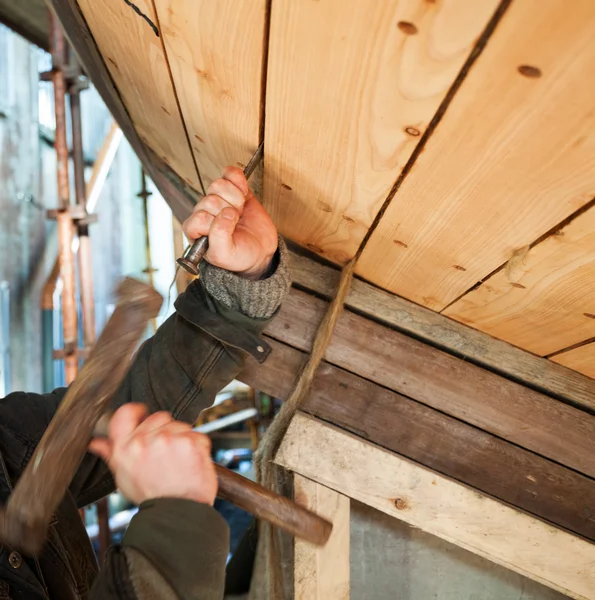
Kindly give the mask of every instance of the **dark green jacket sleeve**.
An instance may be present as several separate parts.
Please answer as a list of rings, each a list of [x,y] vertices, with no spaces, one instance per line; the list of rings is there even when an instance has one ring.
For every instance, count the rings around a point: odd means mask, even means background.
[[[152,500],[142,504],[138,513],[133,519],[120,546],[111,548],[91,594],[91,600],[158,600],[219,600],[223,598],[223,585],[229,542],[229,530],[223,518],[212,507],[187,500],[173,498]]]
[[[256,360],[265,361],[270,347],[258,336],[268,321],[250,318],[221,304],[205,291],[199,280],[194,282],[176,301],[176,311],[140,349],[125,380],[114,398],[113,409],[130,401],[146,403],[151,412],[162,410],[171,412],[174,418],[191,423],[195,422],[201,411],[211,405],[216,394],[241,372],[247,355],[252,355]],[[71,492],[81,508],[114,491],[114,482],[104,462],[89,453],[83,461],[71,486]]]

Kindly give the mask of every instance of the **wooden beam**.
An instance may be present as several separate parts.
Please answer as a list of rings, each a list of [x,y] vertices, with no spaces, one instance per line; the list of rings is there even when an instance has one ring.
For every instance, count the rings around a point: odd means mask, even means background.
[[[421,464],[548,521],[595,541],[595,519],[592,512],[595,501],[595,481],[580,474],[401,395],[397,394],[327,363],[323,363],[316,374],[310,395],[300,409],[389,450],[394,451]],[[293,380],[305,359],[305,353],[270,339],[273,352],[262,366],[252,362],[239,378],[254,388],[284,400],[291,390]]]
[[[245,166],[259,145],[260,130],[263,54],[265,48],[267,0],[193,0],[185,2],[174,0],[155,0],[155,6],[173,80],[192,148],[205,188],[220,175],[226,165]]]
[[[346,303],[348,307],[371,318],[453,354],[547,394],[584,409],[595,410],[595,381],[576,372],[513,346],[405,299],[394,295],[358,279],[354,279]],[[339,280],[339,271],[292,251],[291,258],[291,267],[294,284],[328,298],[333,297]]]
[[[552,361],[575,370],[591,378],[595,378],[595,343],[592,342],[553,356]]]
[[[0,0],[0,23],[4,24],[29,41],[47,51],[49,51],[49,27],[48,12],[44,0]]]
[[[595,279],[595,208],[591,208],[535,246],[524,250],[504,268],[486,280],[444,311],[446,315],[498,338],[542,356],[548,355],[595,337],[595,303],[591,294],[592,284]]]
[[[45,0],[56,14],[62,25],[68,38],[85,70],[142,163],[151,178],[178,219],[182,221],[189,215],[197,199],[196,192],[141,140],[100,53],[87,24],[75,0]]]
[[[272,7],[266,92],[264,203],[283,234],[338,263],[344,263],[354,255],[389,191],[400,174],[499,4],[499,0],[454,0],[440,4],[421,0],[350,2],[347,9],[343,0],[327,0],[323,2],[296,2],[292,0],[275,0]]]
[[[350,499],[309,479],[296,475],[294,479],[294,493],[296,502],[333,522],[332,534],[324,547],[317,547],[296,537],[294,559],[294,596],[296,600],[348,600],[350,596]]]
[[[595,453],[592,448],[595,437],[595,417],[497,375],[346,310],[339,320],[326,353],[326,361],[345,369],[521,446],[591,476],[595,476]],[[326,309],[326,303],[305,293],[293,290],[283,304],[279,314],[266,329],[267,333],[272,337],[302,350],[309,351],[318,326]]]
[[[560,530],[478,493],[401,457],[307,416],[298,413],[291,424],[276,457],[276,462],[288,469],[388,514],[574,598],[581,599],[595,599],[595,545]]]
[[[466,77],[374,232],[357,266],[357,273],[371,282],[439,312],[515,255],[520,249],[536,241],[591,200],[595,189],[595,115],[593,108],[594,81],[583,74],[595,71],[595,46],[592,42],[595,25],[595,4],[590,0],[575,0],[571,6],[557,0],[527,0],[511,3],[479,58]]]

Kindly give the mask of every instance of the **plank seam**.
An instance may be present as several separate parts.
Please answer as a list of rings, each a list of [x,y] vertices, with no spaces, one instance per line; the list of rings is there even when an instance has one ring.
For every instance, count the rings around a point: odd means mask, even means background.
[[[268,73],[268,61],[270,40],[271,26],[272,0],[266,0],[265,13],[264,19],[263,46],[262,65],[261,86],[260,113],[259,117],[260,121],[259,128],[259,144],[264,141],[266,108],[266,97]]]
[[[184,116],[176,87],[164,39],[162,35],[158,35],[162,47],[171,85],[185,135],[188,147],[196,172],[202,192],[202,194],[206,196],[206,191],[192,146],[187,125]],[[158,32],[161,32],[160,21],[158,12],[155,0],[151,0],[155,16]]]
[[[555,235],[589,210],[595,206],[595,197],[558,223],[525,247],[528,252],[551,237]],[[467,295],[474,291],[491,278],[507,267],[510,261],[507,261],[500,265],[483,278],[441,309],[440,313],[444,312]],[[567,350],[573,349],[588,342],[584,341],[568,347],[556,351],[544,356],[547,358],[554,356]]]
[[[595,342],[595,337],[592,337],[585,340],[576,343],[572,345],[556,351],[545,356],[546,359],[550,359],[557,356],[576,349],[590,344]]]
[[[460,71],[441,103],[416,147],[386,198],[363,239],[354,257],[355,262],[359,259],[372,235],[376,229],[396,194],[418,158],[423,151],[427,142],[441,121],[469,72],[485,48],[488,42],[512,1],[513,0],[502,0],[479,38]]]

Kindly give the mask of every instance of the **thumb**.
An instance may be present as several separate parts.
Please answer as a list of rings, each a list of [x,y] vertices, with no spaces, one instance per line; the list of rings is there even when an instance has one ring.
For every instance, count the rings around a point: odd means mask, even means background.
[[[233,236],[239,217],[238,211],[232,207],[226,207],[220,211],[213,222],[209,231],[209,247],[208,254],[211,259],[215,261],[220,261],[230,257],[236,248],[233,240]]]
[[[109,464],[112,454],[112,442],[105,438],[95,438],[90,442],[89,447],[89,451],[103,459],[106,464]]]

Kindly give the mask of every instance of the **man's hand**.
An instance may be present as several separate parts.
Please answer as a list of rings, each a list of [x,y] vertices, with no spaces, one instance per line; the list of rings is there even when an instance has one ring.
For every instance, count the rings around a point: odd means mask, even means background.
[[[207,436],[193,431],[189,425],[172,419],[168,412],[159,412],[146,417],[146,406],[130,403],[119,408],[111,418],[108,439],[94,439],[89,446],[90,451],[104,459],[114,475],[116,484],[126,498],[139,505],[146,500],[160,498],[183,498],[206,504],[213,505],[217,491],[217,478],[210,454],[211,442]]]
[[[225,167],[222,178],[212,182],[207,191],[207,195],[198,202],[192,214],[183,225],[184,233],[189,240],[194,240],[204,235],[208,235],[209,247],[205,257],[209,263],[250,279],[260,279],[269,269],[278,244],[277,231],[269,215],[250,190],[242,171],[235,167]]]

